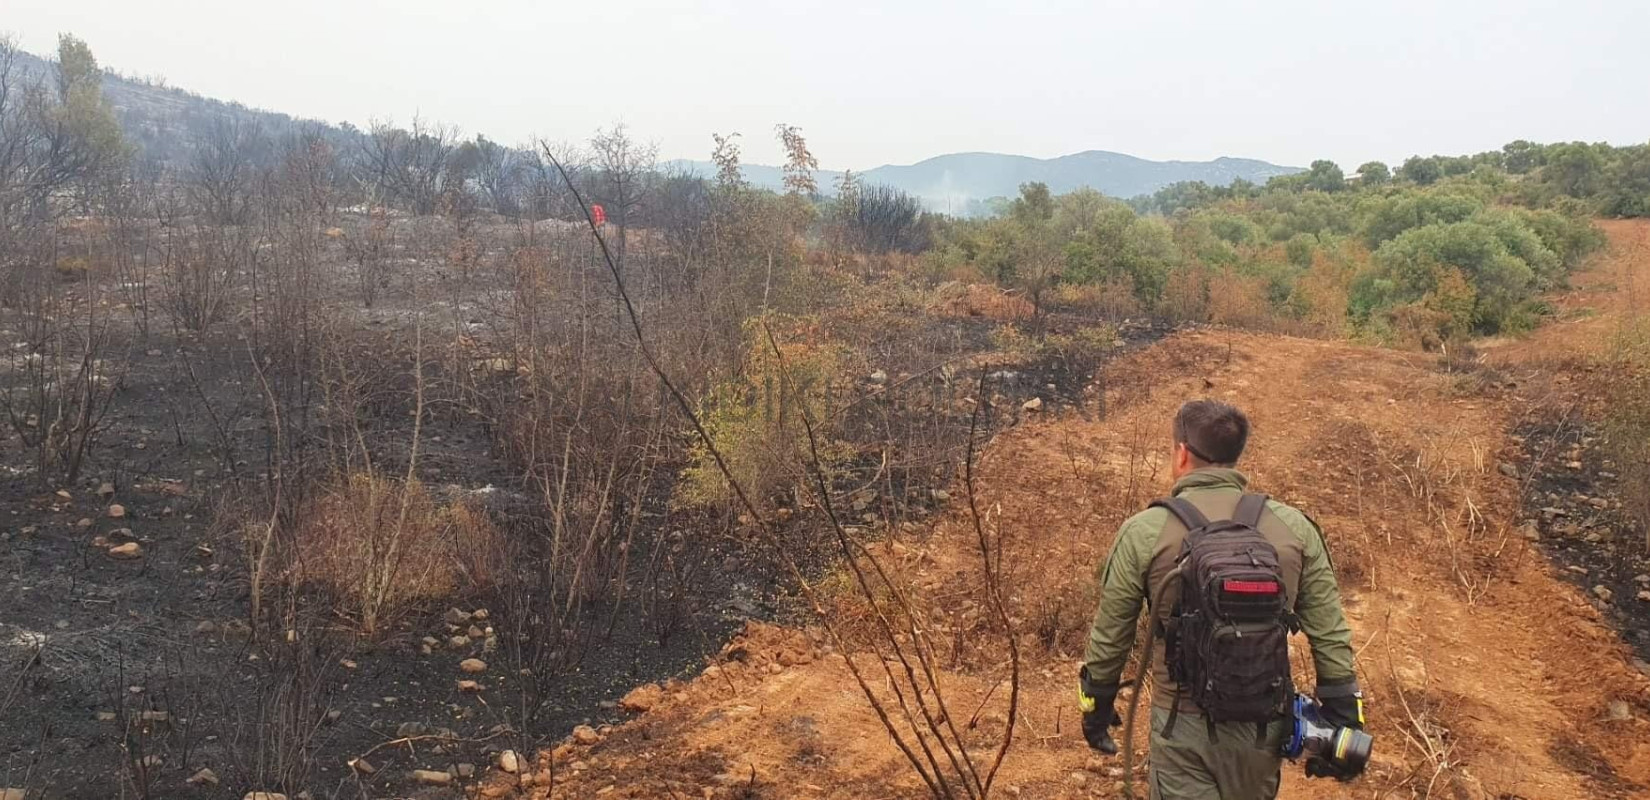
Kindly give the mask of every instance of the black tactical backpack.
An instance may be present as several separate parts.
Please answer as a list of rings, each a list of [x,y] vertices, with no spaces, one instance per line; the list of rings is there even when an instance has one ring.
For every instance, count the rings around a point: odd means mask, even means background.
[[[1170,498],[1152,503],[1173,513],[1188,529],[1177,562],[1182,592],[1164,627],[1167,668],[1180,693],[1188,696],[1203,710],[1210,727],[1219,722],[1256,722],[1259,737],[1264,735],[1265,725],[1284,712],[1293,694],[1288,647],[1288,633],[1298,628],[1284,582],[1277,550],[1257,528],[1267,500],[1266,495],[1244,494],[1231,520],[1211,520],[1184,498]],[[1172,731],[1173,711],[1164,733]]]

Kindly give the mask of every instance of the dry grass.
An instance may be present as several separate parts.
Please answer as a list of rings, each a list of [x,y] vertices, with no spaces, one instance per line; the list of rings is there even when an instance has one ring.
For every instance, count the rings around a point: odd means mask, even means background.
[[[1259,278],[1244,276],[1228,270],[1214,274],[1209,280],[1209,301],[1208,305],[1209,321],[1219,324],[1262,330],[1276,330],[1273,308],[1267,298],[1265,283]]]
[[[1076,311],[1093,313],[1112,318],[1138,317],[1144,314],[1144,308],[1134,293],[1132,282],[1115,278],[1099,284],[1062,284],[1056,290],[1051,304]]]
[[[497,568],[490,557],[499,551],[499,533],[484,513],[462,500],[440,502],[421,483],[397,480],[363,472],[347,476],[326,490],[305,510],[295,532],[298,556],[291,575],[295,583],[325,588],[367,634],[376,633],[415,604],[490,584]]]
[[[1206,322],[1209,314],[1209,279],[1204,270],[1193,267],[1176,269],[1169,274],[1159,306],[1160,313],[1175,321],[1188,322]]]
[[[980,317],[999,322],[1014,322],[1032,319],[1035,310],[1032,303],[1016,292],[1001,289],[991,285],[978,283],[966,284],[948,282],[936,288],[930,310],[938,317]]]

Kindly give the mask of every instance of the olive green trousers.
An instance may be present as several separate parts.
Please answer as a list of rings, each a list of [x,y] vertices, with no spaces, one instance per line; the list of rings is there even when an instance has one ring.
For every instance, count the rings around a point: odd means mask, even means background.
[[[1261,746],[1257,746],[1257,729],[1253,723],[1219,723],[1211,731],[1203,715],[1181,712],[1170,735],[1167,739],[1162,734],[1169,715],[1167,710],[1154,707],[1151,713],[1150,765],[1151,800],[1274,800],[1279,790],[1282,759],[1278,754],[1286,732],[1285,720],[1281,719],[1269,725]]]

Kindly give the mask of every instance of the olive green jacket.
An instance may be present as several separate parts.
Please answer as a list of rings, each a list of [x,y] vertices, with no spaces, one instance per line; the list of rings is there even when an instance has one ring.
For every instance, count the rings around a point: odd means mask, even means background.
[[[1096,684],[1117,684],[1134,644],[1139,614],[1146,603],[1158,621],[1166,620],[1178,597],[1178,582],[1168,578],[1187,531],[1165,508],[1149,508],[1126,521],[1119,530],[1107,559],[1098,576],[1101,598],[1090,630],[1085,659],[1088,676]],[[1342,609],[1337,583],[1321,531],[1301,512],[1283,503],[1269,501],[1258,530],[1277,547],[1285,585],[1311,649],[1319,685],[1347,683],[1355,678],[1351,633]],[[1177,481],[1171,492],[1197,505],[1211,519],[1229,518],[1248,481],[1245,476],[1233,469],[1208,467],[1195,470]],[[1154,706],[1171,707],[1176,688],[1168,676],[1161,637],[1154,646]],[[1196,711],[1185,697],[1182,711]]]

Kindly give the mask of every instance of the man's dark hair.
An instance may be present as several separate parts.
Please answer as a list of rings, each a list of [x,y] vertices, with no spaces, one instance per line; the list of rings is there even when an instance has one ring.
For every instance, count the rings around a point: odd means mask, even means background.
[[[1211,465],[1234,465],[1243,453],[1251,426],[1244,413],[1232,405],[1212,400],[1198,400],[1185,403],[1179,410],[1174,420],[1174,438],[1176,443],[1185,444],[1193,456]]]

